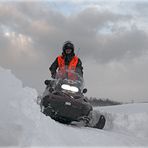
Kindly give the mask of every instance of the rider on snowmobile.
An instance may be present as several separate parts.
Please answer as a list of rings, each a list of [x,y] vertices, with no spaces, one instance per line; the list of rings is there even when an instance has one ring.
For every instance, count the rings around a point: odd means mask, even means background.
[[[51,77],[53,78],[57,77],[56,76],[57,69],[61,71],[63,74],[67,71],[64,70],[67,66],[69,71],[71,71],[72,70],[79,74],[82,78],[83,76],[83,69],[81,60],[75,55],[74,50],[74,45],[71,41],[67,41],[65,42],[64,43],[62,50],[63,50],[62,55],[59,55],[52,64],[49,69],[51,73]],[[69,72],[68,76],[72,76]]]
[[[46,88],[42,96],[37,98],[39,99],[38,104],[39,104],[41,108],[41,112],[45,114],[47,116],[49,116],[56,121],[61,122],[59,123],[70,124],[76,122],[81,125],[83,126],[96,128],[101,129],[104,127],[106,121],[104,116],[102,114],[98,119],[94,119],[92,111],[93,111],[92,105],[88,102],[86,98],[83,94],[87,92],[87,89],[83,87],[83,69],[81,60],[75,55],[74,50],[74,45],[69,41],[68,41],[64,43],[62,55],[59,55],[49,68],[51,72],[51,75],[54,80],[45,80]],[[74,73],[70,72],[73,71]],[[73,77],[72,79],[70,78]]]

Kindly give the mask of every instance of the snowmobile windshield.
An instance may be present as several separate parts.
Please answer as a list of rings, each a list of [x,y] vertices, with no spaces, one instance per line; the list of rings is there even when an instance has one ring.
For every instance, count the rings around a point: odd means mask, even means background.
[[[67,91],[73,93],[78,93],[82,92],[82,91],[84,87],[84,82],[83,78],[79,73],[74,71],[75,70],[61,69],[63,70],[59,70],[56,75],[55,82],[55,90],[62,91]]]

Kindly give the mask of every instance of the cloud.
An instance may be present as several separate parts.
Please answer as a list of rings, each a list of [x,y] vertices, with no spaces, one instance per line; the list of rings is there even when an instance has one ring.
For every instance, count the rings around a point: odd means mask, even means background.
[[[147,10],[148,6],[148,2],[144,1],[145,2],[137,2],[134,6],[136,10],[134,11],[138,11],[136,12],[142,15],[140,16],[144,15],[144,16],[148,15],[148,8]]]
[[[148,37],[146,33],[142,31],[136,29],[135,31],[134,29],[130,31],[126,31],[121,33],[120,32],[113,34],[110,36],[105,36],[100,38],[100,45],[99,47],[100,49],[97,54],[97,49],[95,55],[97,55],[100,60],[101,61],[106,63],[107,62],[113,61],[115,60],[119,61],[129,59],[129,58],[132,59],[139,57],[146,53],[147,53],[148,43],[147,45],[148,39]],[[94,56],[96,59],[98,58]]]
[[[73,3],[69,2],[67,6],[65,2],[56,2],[56,3],[47,1],[31,2],[22,2],[6,2],[0,3],[0,61],[1,65],[12,69],[16,74],[19,77],[24,81],[26,85],[30,85],[39,89],[40,89],[40,85],[44,79],[49,77],[48,68],[57,55],[61,54],[63,41],[70,40],[75,44],[77,54],[78,48],[80,48],[79,55],[85,63],[94,60],[96,61],[95,65],[93,63],[89,66],[94,66],[103,64],[109,64],[113,62],[120,62],[138,59],[148,52],[148,33],[146,29],[140,26],[147,26],[147,21],[143,21],[148,19],[144,15],[142,20],[138,18],[136,14],[139,13],[144,14],[146,10],[146,5],[141,2],[140,5],[136,4],[128,6],[128,3],[122,3],[118,2],[113,4],[109,4],[105,2],[101,2],[95,1],[95,3],[89,1],[88,0],[84,6],[84,1],[79,2],[80,11],[73,7]],[[78,5],[76,2],[74,6]],[[67,16],[67,10],[69,13]]]
[[[111,99],[125,102],[130,100],[141,101],[147,101],[147,87],[148,81],[146,77],[147,77],[148,71],[146,68],[148,63],[148,56],[146,55],[138,58],[132,61],[131,60],[122,62],[122,63],[117,61],[113,61],[107,64],[98,64],[93,60],[89,60],[89,59],[84,63],[85,69],[84,77],[86,81],[85,82],[87,89],[88,87],[88,91],[87,95],[90,96],[96,96],[102,98],[109,98]]]
[[[57,11],[53,9],[51,5],[45,2],[41,3],[41,2],[36,3],[34,2],[24,2],[20,3],[8,3],[8,5],[1,4],[1,24],[10,30],[15,31],[14,32],[31,38],[33,46],[36,50],[42,50],[46,52],[46,53],[50,51],[53,55],[59,54],[54,50],[51,49],[58,48],[62,48],[62,43],[66,40],[73,40],[77,47],[81,47],[81,51],[82,57],[86,56],[90,56],[97,59],[99,58],[98,62],[108,62],[112,60],[116,60],[124,58],[127,53],[131,53],[135,52],[137,53],[137,47],[143,52],[143,49],[146,49],[147,34],[144,32],[134,28],[129,31],[129,26],[128,22],[132,20],[132,16],[128,14],[129,15],[117,14],[110,11],[112,10],[102,11],[98,10],[97,7],[89,7],[76,14],[71,14],[70,16],[66,16]],[[100,33],[102,29],[106,30],[109,29],[111,34],[104,35]],[[128,24],[128,27],[123,26],[124,30],[122,32],[121,25],[123,22]],[[139,38],[134,35],[138,33]],[[137,46],[134,47],[135,43],[135,39]],[[138,54],[132,54],[133,55],[138,56]],[[10,11],[12,12],[10,15]],[[120,46],[122,43],[122,47]],[[136,50],[134,49],[136,47]]]

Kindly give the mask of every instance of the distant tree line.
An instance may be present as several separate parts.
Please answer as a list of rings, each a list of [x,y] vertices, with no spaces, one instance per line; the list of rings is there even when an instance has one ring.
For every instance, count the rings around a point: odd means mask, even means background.
[[[123,104],[120,102],[114,101],[107,98],[101,98],[97,99],[96,97],[89,97],[91,98],[87,98],[91,105],[94,106],[105,106],[118,105]]]

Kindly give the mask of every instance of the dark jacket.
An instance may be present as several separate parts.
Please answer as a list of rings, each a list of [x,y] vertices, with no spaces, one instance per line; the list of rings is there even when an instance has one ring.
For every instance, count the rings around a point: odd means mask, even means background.
[[[57,57],[50,67],[49,69],[51,72],[52,77],[55,78],[57,67],[58,69],[58,57]],[[76,68],[76,72],[79,73],[83,78],[83,69],[81,60],[78,58],[78,62]],[[65,65],[69,65],[69,64],[71,60],[75,55],[74,53],[68,56],[66,56],[63,52],[62,54],[65,60]]]

